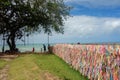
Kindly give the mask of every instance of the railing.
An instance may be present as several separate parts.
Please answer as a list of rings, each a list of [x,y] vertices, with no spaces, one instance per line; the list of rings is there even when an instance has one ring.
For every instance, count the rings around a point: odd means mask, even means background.
[[[73,67],[73,68],[77,70],[83,75],[88,77],[89,79],[94,80],[120,80],[120,45],[108,45],[110,44],[106,45],[78,45],[62,44],[57,44],[55,45],[54,45],[52,50],[53,52],[54,53],[61,58],[67,63]]]

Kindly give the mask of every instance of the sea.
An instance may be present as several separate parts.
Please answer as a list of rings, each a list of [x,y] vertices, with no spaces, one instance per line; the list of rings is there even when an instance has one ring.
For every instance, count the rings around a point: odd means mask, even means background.
[[[32,51],[33,47],[34,49],[34,51],[37,52],[43,52],[44,48],[43,49],[43,44],[42,43],[39,43],[35,44],[17,44],[16,46],[19,50],[21,52],[27,52]],[[5,45],[4,49],[6,50],[10,50],[9,49],[8,45]],[[48,51],[48,44],[44,44],[46,47],[46,51]],[[0,46],[0,52],[2,52],[2,50],[3,46],[1,44]],[[52,43],[49,45],[52,46],[56,44]]]
[[[34,49],[34,51],[37,52],[43,52],[44,51],[43,44],[46,46],[46,51],[48,51],[48,43],[33,43],[35,44],[29,43],[31,44],[17,44],[16,46],[19,50],[21,52],[27,52],[32,51],[33,47]],[[99,44],[97,45],[101,44],[99,45],[105,44],[109,44],[113,45],[116,44],[120,45],[120,42],[109,42],[105,43],[79,43],[83,45],[92,44]],[[4,49],[6,50],[10,50],[9,49],[8,45],[5,45]],[[0,52],[2,52],[3,45],[0,44]],[[50,43],[49,42],[50,46],[53,46],[58,43]],[[68,44],[78,44],[76,43],[65,43]],[[62,42],[61,44],[63,44]]]

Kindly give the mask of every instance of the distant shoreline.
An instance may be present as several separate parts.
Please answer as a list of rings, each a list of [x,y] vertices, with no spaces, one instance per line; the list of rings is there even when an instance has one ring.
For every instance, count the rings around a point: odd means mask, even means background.
[[[91,43],[93,42],[89,43],[83,43],[77,42],[79,43],[82,45],[120,45],[120,42],[99,42]],[[17,45],[25,45],[23,46],[30,45],[34,45],[32,46],[36,45],[40,45],[45,44],[47,47],[48,43],[30,43],[28,44],[24,44],[26,45],[22,44],[15,44]],[[67,42],[69,43],[49,43],[50,45],[61,44],[70,44],[74,45],[78,43],[76,42],[77,43],[74,43],[70,42],[72,43]],[[1,43],[0,46],[3,46]],[[5,46],[8,46],[6,43]]]

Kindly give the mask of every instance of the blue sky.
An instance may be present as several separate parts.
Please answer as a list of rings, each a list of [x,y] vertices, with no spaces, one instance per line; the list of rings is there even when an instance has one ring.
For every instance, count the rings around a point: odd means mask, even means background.
[[[104,42],[120,42],[120,0],[64,0],[66,4],[73,7],[73,8],[70,12],[70,13],[72,16],[73,17],[69,17],[65,23],[64,28],[65,26],[65,32],[62,36],[62,34],[57,34],[53,32],[52,36],[50,36],[50,43],[78,43],[76,42],[87,43]],[[32,43],[47,43],[47,35],[45,34],[41,33],[39,34],[35,34],[30,36],[29,38],[29,42]]]
[[[72,16],[77,15],[86,15],[90,16],[105,17],[120,17],[120,0],[66,0],[66,4],[69,5],[73,6],[73,10],[71,10],[71,15],[74,15]]]

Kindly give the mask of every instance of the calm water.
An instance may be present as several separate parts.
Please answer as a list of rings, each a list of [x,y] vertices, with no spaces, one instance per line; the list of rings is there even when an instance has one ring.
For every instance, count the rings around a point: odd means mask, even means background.
[[[32,51],[33,46],[35,48],[35,52],[41,52],[41,49],[43,52],[43,44],[39,44],[41,43],[37,44],[25,44],[27,45],[21,44],[17,44],[17,48],[18,48],[20,52],[31,51]],[[118,43],[80,43],[83,44],[120,44],[120,42]],[[7,46],[5,46],[5,50],[9,50],[9,47]],[[0,45],[0,52],[2,52],[2,45]],[[48,44],[45,44],[47,51],[48,49],[47,50]],[[51,45],[52,46],[56,44],[54,43],[53,43],[49,45]],[[70,44],[74,44],[76,43],[72,43]]]
[[[43,52],[43,44],[28,44],[26,45],[22,44],[18,44],[17,47],[19,50],[19,51],[23,52],[28,51],[32,51],[33,46],[35,48],[35,52],[41,52],[41,49]],[[10,49],[9,48],[6,44],[5,49],[6,50]],[[2,46],[0,46],[0,52],[2,52]],[[48,49],[47,50],[48,44],[45,44],[47,51]],[[53,45],[55,44],[51,44],[49,45]]]

